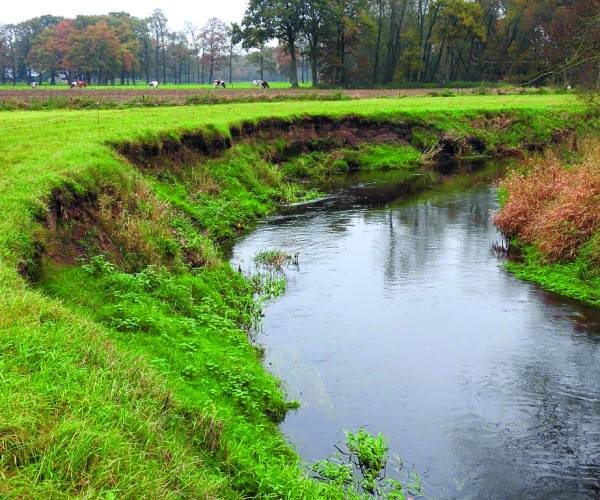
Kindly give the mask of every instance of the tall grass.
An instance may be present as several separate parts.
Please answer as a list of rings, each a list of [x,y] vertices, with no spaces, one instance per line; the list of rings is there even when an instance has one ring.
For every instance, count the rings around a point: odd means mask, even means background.
[[[572,167],[565,167],[563,159],[555,152],[550,152],[542,158],[529,160],[523,172],[515,172],[502,183],[502,189],[508,193],[504,206],[495,219],[495,223],[507,236],[517,238],[521,242],[535,245],[549,262],[564,262],[574,260],[582,247],[600,227],[600,141],[589,141],[583,145],[583,159]]]

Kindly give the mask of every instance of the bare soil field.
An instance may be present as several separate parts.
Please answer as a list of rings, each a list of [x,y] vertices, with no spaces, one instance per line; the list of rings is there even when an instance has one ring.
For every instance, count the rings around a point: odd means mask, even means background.
[[[102,103],[112,102],[118,104],[130,103],[144,105],[163,104],[184,104],[238,101],[254,101],[309,99],[323,100],[344,98],[355,99],[384,97],[391,98],[433,95],[451,92],[455,94],[473,94],[477,89],[464,89],[357,89],[332,90],[318,89],[202,89],[194,88],[186,89],[112,88],[108,87],[101,89],[42,89],[0,89],[0,104],[15,104],[26,108],[31,104],[54,100],[91,101]],[[489,92],[496,93],[497,89]]]

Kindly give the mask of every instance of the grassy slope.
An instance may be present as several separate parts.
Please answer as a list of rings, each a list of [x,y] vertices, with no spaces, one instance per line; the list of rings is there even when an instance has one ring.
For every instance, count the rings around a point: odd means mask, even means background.
[[[50,191],[69,182],[74,190],[87,191],[102,185],[128,185],[137,174],[105,142],[124,141],[180,129],[193,129],[210,124],[225,132],[230,123],[267,116],[287,117],[307,113],[342,116],[349,113],[426,118],[449,130],[470,131],[466,118],[508,109],[535,117],[535,130],[513,127],[501,140],[510,145],[527,135],[543,136],[551,126],[564,123],[560,112],[577,108],[570,96],[517,96],[483,97],[392,99],[324,103],[320,102],[249,104],[106,111],[14,112],[0,114],[0,332],[0,375],[3,385],[0,403],[0,494],[46,495],[63,491],[82,495],[111,489],[120,494],[217,496],[222,497],[253,494],[280,496],[335,495],[332,490],[316,492],[321,486],[302,480],[295,458],[264,414],[265,408],[245,414],[239,400],[257,401],[256,390],[264,391],[265,406],[284,405],[275,382],[261,369],[257,353],[248,344],[238,325],[244,323],[235,301],[252,294],[226,267],[217,266],[194,275],[163,279],[108,270],[87,281],[81,269],[56,270],[56,279],[48,283],[45,290],[68,301],[70,306],[28,286],[16,271],[18,260],[30,253],[38,227],[35,217],[44,213]],[[140,315],[159,308],[170,321],[199,322],[201,343],[191,349],[184,330],[166,321],[150,327],[159,330],[167,325],[176,338],[155,335],[130,337],[103,321],[103,309],[97,307],[110,290],[134,295],[147,286],[153,291],[141,295]],[[219,303],[208,312],[213,325],[203,323],[206,311],[164,299],[163,286],[170,290],[182,286],[184,298],[190,290]],[[207,364],[186,366],[186,360],[199,358],[188,351],[198,349],[225,369],[209,375]],[[222,380],[239,368],[245,377]],[[227,394],[241,388],[249,390],[235,398]],[[119,305],[107,298],[105,307]],[[91,284],[83,292],[79,282]],[[496,133],[488,140],[500,140]],[[220,286],[225,293],[213,293]]]

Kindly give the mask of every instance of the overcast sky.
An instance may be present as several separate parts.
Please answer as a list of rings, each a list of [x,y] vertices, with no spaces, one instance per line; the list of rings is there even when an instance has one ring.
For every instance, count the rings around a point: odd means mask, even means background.
[[[169,21],[169,27],[174,30],[179,30],[183,28],[186,20],[198,25],[203,25],[210,17],[217,17],[226,22],[241,21],[248,0],[110,0],[87,0],[83,1],[61,0],[1,0],[0,15],[0,24],[15,23],[45,14],[68,17],[73,17],[78,14],[106,14],[112,11],[125,11],[137,17],[146,17],[156,8],[161,8],[165,13]]]

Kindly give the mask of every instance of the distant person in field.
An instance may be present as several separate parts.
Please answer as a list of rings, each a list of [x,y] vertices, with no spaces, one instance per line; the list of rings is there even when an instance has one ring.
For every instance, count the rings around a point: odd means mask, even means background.
[[[35,82],[31,82],[31,85],[30,83],[32,89],[34,89],[38,87],[38,83],[34,81]]]

